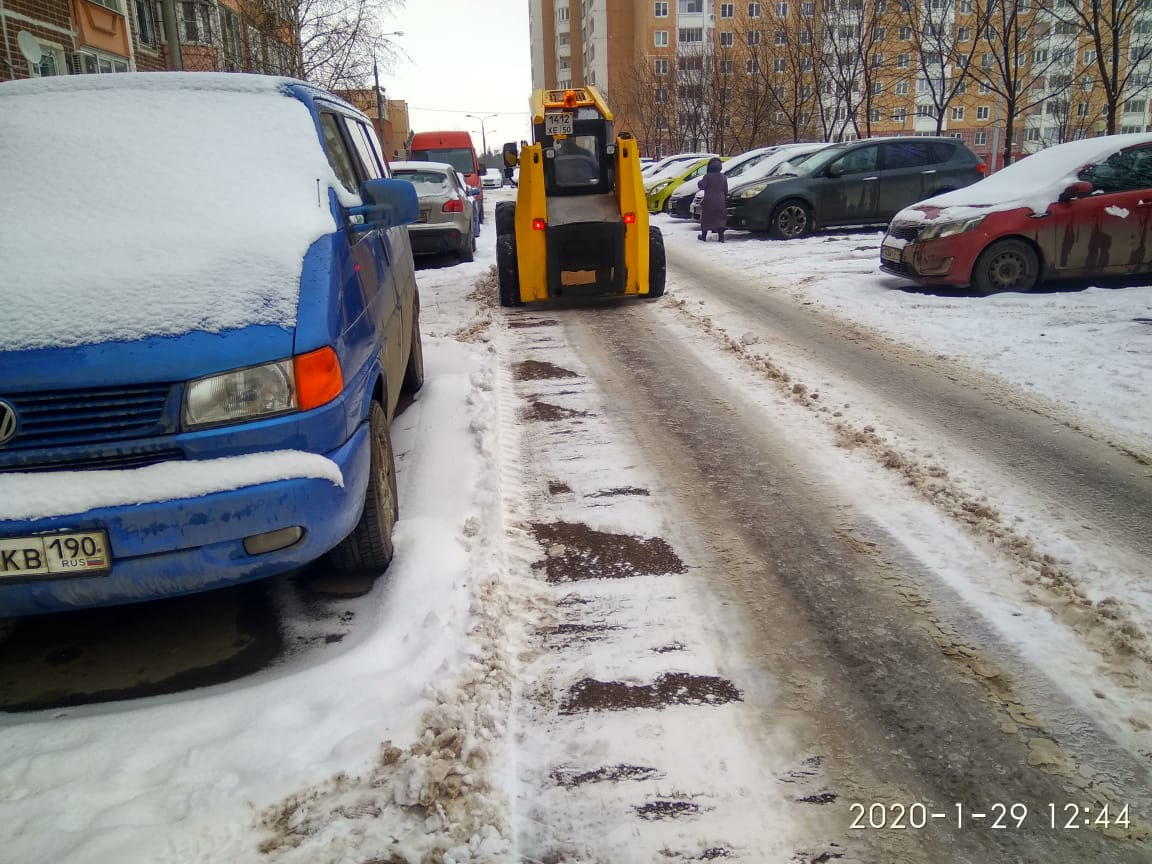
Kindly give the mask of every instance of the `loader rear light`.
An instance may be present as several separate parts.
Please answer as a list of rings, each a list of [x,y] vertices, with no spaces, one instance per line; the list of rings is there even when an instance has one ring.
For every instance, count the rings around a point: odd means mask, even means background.
[[[457,212],[463,212],[464,209],[462,200],[457,197],[446,202],[442,207],[442,212],[446,213]]]
[[[546,220],[539,218],[535,218],[532,222],[532,226],[533,230],[544,230],[546,227]]]
[[[636,214],[633,212],[628,212],[623,215],[623,220],[625,224],[634,224],[636,221]]]

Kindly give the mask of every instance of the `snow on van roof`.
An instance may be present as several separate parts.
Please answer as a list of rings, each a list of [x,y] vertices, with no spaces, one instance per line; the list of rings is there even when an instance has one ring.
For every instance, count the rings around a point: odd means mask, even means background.
[[[0,332],[0,350],[82,345],[204,330],[214,333],[259,323],[294,328],[302,259],[313,241],[335,230],[326,189],[340,186],[321,147],[310,113],[286,91],[294,79],[249,75],[201,73],[126,73],[24,80],[0,84],[0,226],[0,255],[5,271],[0,290],[5,326]]]

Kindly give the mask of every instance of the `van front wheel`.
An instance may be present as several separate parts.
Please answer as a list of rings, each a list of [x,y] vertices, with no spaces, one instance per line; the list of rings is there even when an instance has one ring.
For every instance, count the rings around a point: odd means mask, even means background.
[[[379,402],[372,401],[369,422],[370,454],[370,473],[360,520],[352,533],[331,551],[330,557],[335,568],[344,573],[381,573],[387,568],[393,557],[392,532],[398,518],[398,511],[395,466],[386,412]]]

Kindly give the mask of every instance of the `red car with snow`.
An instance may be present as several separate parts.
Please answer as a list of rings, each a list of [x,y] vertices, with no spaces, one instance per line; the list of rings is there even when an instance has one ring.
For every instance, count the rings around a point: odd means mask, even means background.
[[[1079,140],[1040,151],[971,186],[915,204],[895,214],[881,245],[881,270],[926,285],[969,286],[982,295],[1005,291],[1028,291],[1051,279],[1115,276],[1152,272],[1152,134],[1126,134]]]

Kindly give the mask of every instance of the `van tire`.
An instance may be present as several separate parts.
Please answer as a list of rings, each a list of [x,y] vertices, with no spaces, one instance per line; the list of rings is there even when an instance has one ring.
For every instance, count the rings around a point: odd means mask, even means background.
[[[519,291],[518,266],[514,234],[497,235],[496,253],[499,300],[501,306],[506,307],[520,306],[522,302]]]
[[[649,273],[648,298],[657,298],[664,295],[666,282],[666,254],[661,229],[655,226],[649,226]]]
[[[418,307],[414,307],[414,312],[411,341],[406,368],[400,391],[405,394],[413,394],[420,390],[424,382],[424,368],[421,336],[419,322],[419,312]]]
[[[496,232],[498,237],[505,235],[514,235],[515,231],[515,210],[516,206],[515,202],[506,202],[498,202],[495,207],[495,220]]]
[[[387,569],[394,555],[392,535],[398,516],[395,464],[386,412],[379,402],[372,400],[369,419],[370,469],[363,507],[359,522],[351,533],[330,552],[330,560],[338,571],[351,574],[373,573],[377,575]]]

